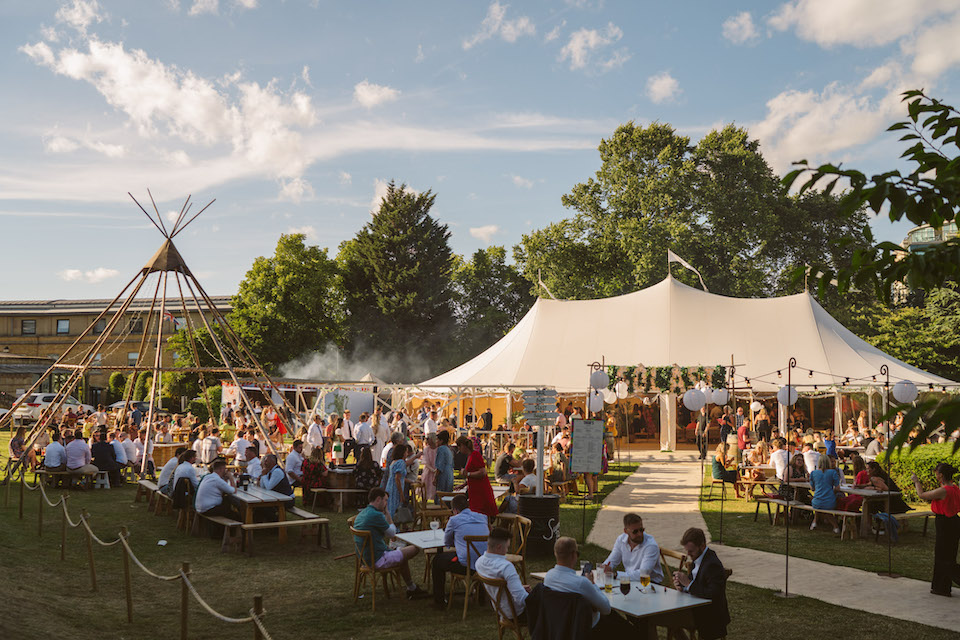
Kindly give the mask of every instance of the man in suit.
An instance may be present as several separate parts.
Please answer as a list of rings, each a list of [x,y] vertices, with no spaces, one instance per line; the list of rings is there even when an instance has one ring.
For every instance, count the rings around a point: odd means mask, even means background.
[[[713,550],[708,548],[703,530],[698,528],[689,528],[683,535],[681,542],[688,556],[694,562],[690,574],[680,571],[674,573],[674,580],[685,591],[695,596],[711,600],[712,604],[692,609],[693,620],[702,640],[714,640],[725,637],[730,619],[725,591],[726,575],[723,565]]]

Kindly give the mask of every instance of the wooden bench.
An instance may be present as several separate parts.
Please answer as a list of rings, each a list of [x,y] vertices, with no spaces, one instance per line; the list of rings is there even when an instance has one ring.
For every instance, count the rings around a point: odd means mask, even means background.
[[[841,522],[841,526],[840,539],[843,540],[849,530],[851,539],[858,537],[858,526],[848,527],[847,524],[850,518],[856,519],[861,517],[861,513],[848,511],[823,509],[817,509],[809,505],[798,505],[793,508],[813,512],[815,518],[817,514],[830,515],[839,518]]]
[[[324,493],[337,494],[337,509],[338,513],[342,513],[344,504],[344,494],[366,494],[369,492],[363,489],[349,488],[333,488],[321,487],[309,489],[313,494],[313,500],[311,508],[316,508],[316,500],[319,495]]]
[[[314,513],[293,506],[288,512],[298,516],[303,520],[307,521],[312,525],[316,525],[315,529],[307,527],[301,530],[301,538],[312,535],[316,535],[318,546],[322,546],[329,550],[331,546],[329,524],[329,519],[321,517]],[[325,544],[322,544],[321,537],[325,539]]]
[[[752,479],[742,478],[740,482],[745,487],[745,496],[746,500],[755,499],[754,492],[757,487],[779,487],[781,483],[778,479],[756,480]]]
[[[153,508],[154,500],[154,494],[159,491],[159,489],[156,483],[148,480],[139,480],[137,489],[134,500],[135,503],[140,502],[141,496],[146,496],[148,499],[148,511]]]
[[[67,480],[66,487],[71,489],[72,485],[72,480],[76,479],[80,481],[78,486],[86,485],[86,488],[92,489],[94,479],[98,473],[82,473],[70,471],[50,471],[43,469],[39,469],[35,471],[35,479],[39,476],[43,476],[49,481],[54,482],[54,487],[57,480]]]
[[[198,528],[200,519],[223,526],[224,530],[221,547],[221,552],[238,551],[242,549],[243,545],[243,538],[241,528],[244,523],[222,516],[210,516],[198,513],[194,523]]]
[[[153,495],[153,510],[155,515],[171,514],[173,510],[173,502],[172,497],[167,495],[158,489]]]
[[[298,527],[317,527],[316,533],[319,547],[321,544],[321,537],[320,528],[325,528],[327,536],[327,548],[329,548],[329,520],[311,514],[313,517],[305,519],[263,522],[259,523],[244,523],[240,525],[244,535],[243,545],[248,555],[252,555],[253,532],[259,530],[282,529],[286,529]],[[306,537],[310,533],[303,533],[301,538]],[[291,509],[289,512],[294,513]]]
[[[907,513],[892,514],[898,523],[906,531],[908,527],[909,520],[916,518],[923,518],[923,528],[922,535],[926,537],[928,528],[929,518],[935,515],[932,511],[912,511]],[[880,529],[878,526],[874,531],[875,542],[879,542]]]
[[[754,521],[757,521],[761,504],[766,505],[768,515],[768,519],[771,525],[778,524],[782,515],[786,515],[790,508],[798,509],[807,506],[797,501],[787,501],[779,498],[759,497],[756,500],[756,508]],[[777,508],[775,514],[771,513],[770,505],[775,505]]]

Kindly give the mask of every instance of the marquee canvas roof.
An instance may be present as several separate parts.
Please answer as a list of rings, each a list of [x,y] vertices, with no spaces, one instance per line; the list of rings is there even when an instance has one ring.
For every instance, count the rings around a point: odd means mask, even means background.
[[[735,298],[708,293],[669,278],[635,293],[595,300],[564,300],[538,299],[521,321],[502,339],[470,361],[421,384],[457,387],[510,385],[523,386],[551,386],[562,392],[585,392],[588,382],[588,365],[603,358],[608,365],[657,367],[676,364],[687,367],[729,365],[732,354],[737,364],[737,385],[744,384],[743,377],[750,378],[754,391],[773,391],[785,384],[788,360],[795,356],[798,366],[793,371],[793,383],[803,390],[826,389],[850,379],[849,389],[871,385],[873,375],[882,386],[881,365],[889,366],[891,383],[909,379],[919,386],[956,384],[900,361],[865,342],[827,313],[809,293],[758,299]]]

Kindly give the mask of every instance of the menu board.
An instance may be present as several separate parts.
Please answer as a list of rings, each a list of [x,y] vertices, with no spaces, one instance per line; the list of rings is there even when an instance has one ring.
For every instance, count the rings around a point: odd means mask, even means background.
[[[601,472],[604,425],[603,420],[574,420],[571,435],[571,444],[570,469],[572,473],[593,473],[597,474]]]

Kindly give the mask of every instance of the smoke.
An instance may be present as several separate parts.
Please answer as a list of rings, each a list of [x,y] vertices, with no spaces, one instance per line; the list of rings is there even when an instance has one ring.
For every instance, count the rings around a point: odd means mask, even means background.
[[[360,344],[350,356],[333,344],[328,342],[323,349],[305,354],[279,367],[281,377],[318,381],[330,380],[358,381],[369,373],[386,382],[400,382],[413,383],[420,382],[431,377],[432,371],[426,359],[428,353],[384,354]]]

